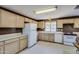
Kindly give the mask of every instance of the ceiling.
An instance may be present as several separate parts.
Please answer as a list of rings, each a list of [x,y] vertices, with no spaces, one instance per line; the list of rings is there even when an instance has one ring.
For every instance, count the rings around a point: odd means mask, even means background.
[[[17,12],[26,16],[28,16],[37,20],[41,20],[44,19],[44,20],[49,18],[50,16],[52,19],[55,18],[65,17],[72,16],[78,16],[79,14],[79,9],[73,9],[77,6],[75,5],[57,5],[57,7],[58,7],[56,11],[50,12],[45,13],[36,15],[34,12],[34,10],[45,8],[52,7],[54,7],[54,5],[2,5],[2,7],[6,8],[13,11]]]

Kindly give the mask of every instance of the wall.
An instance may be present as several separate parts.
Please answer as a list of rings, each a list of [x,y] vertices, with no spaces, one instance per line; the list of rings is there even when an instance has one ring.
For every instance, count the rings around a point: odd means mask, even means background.
[[[22,30],[21,28],[0,28],[0,35],[7,34],[15,33],[19,33],[23,31]]]
[[[75,26],[75,22],[76,18],[75,17],[73,18],[69,18],[57,19],[53,20],[55,21],[58,23],[56,24],[61,23],[59,25],[60,25],[60,26],[59,28],[57,24],[57,30],[57,31],[62,32],[63,32],[63,28],[61,28],[61,24],[62,23],[63,25],[63,21],[65,23],[73,23]],[[77,28],[74,27],[73,30],[73,32],[79,32],[79,27]],[[40,26],[40,27],[44,26],[46,21],[40,21],[45,23]],[[38,31],[41,31],[39,30],[44,31],[44,29],[42,30],[40,29],[43,29],[38,27]],[[62,21],[60,22],[57,22],[57,21],[60,20]],[[38,22],[41,24],[39,20]],[[79,18],[79,17],[78,16],[78,18]]]

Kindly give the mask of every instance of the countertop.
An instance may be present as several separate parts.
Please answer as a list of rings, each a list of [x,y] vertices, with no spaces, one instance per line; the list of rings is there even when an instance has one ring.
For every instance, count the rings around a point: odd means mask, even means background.
[[[20,33],[14,33],[12,34],[0,35],[0,41],[10,40],[11,39],[23,36],[26,36]]]
[[[43,31],[38,31],[38,33],[47,33],[58,34],[63,34],[63,32],[55,32]]]

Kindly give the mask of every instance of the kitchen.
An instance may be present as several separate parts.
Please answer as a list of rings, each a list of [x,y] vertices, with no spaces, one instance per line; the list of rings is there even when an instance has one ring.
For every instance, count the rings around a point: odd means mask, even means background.
[[[55,6],[51,5],[45,6],[36,5],[35,7],[35,5],[31,6],[27,5],[23,6],[5,5],[0,7],[0,54],[13,54],[17,53],[22,54],[46,54],[44,53],[49,54],[72,54],[76,53],[77,48],[75,46],[73,43],[76,43],[76,38],[79,37],[79,16],[76,16],[75,13],[76,11],[78,15],[78,8],[77,10],[78,6],[74,5],[68,6],[63,5],[61,6],[59,5]],[[38,9],[36,8],[41,9],[51,7],[58,9],[55,11],[50,12],[43,14],[37,14],[42,12],[39,12],[36,14],[33,13],[33,9],[35,13],[36,10]],[[32,16],[30,17],[26,16],[28,15]],[[36,18],[31,18],[31,17],[35,17]],[[68,17],[63,17],[66,16]],[[50,50],[49,48],[50,46]],[[55,18],[52,18],[53,17]],[[46,46],[43,46],[44,45]],[[47,51],[44,51],[45,50]]]

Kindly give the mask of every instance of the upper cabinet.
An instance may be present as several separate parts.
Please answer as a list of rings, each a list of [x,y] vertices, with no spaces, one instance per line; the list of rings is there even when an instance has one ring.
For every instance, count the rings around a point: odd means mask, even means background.
[[[43,29],[45,26],[45,22],[43,21],[38,21],[37,26],[39,28]]]
[[[65,19],[64,18],[63,23],[74,23],[73,19]]]
[[[74,21],[74,28],[79,28],[79,18],[75,18]]]
[[[5,10],[1,9],[0,10],[0,27],[5,28],[23,28],[24,26],[24,17],[18,15]]]
[[[57,28],[63,28],[63,24],[70,23],[74,23],[74,20],[72,19],[60,19],[62,20],[57,20]]]
[[[33,23],[37,23],[37,21],[31,20],[33,19],[25,18],[25,22]]]
[[[63,25],[63,20],[57,20],[57,28],[63,28],[63,26],[62,23]]]
[[[0,27],[16,27],[16,15],[10,12],[0,9]]]
[[[17,15],[16,23],[16,27],[19,28],[23,28],[24,26],[24,20],[25,18],[21,16]]]

